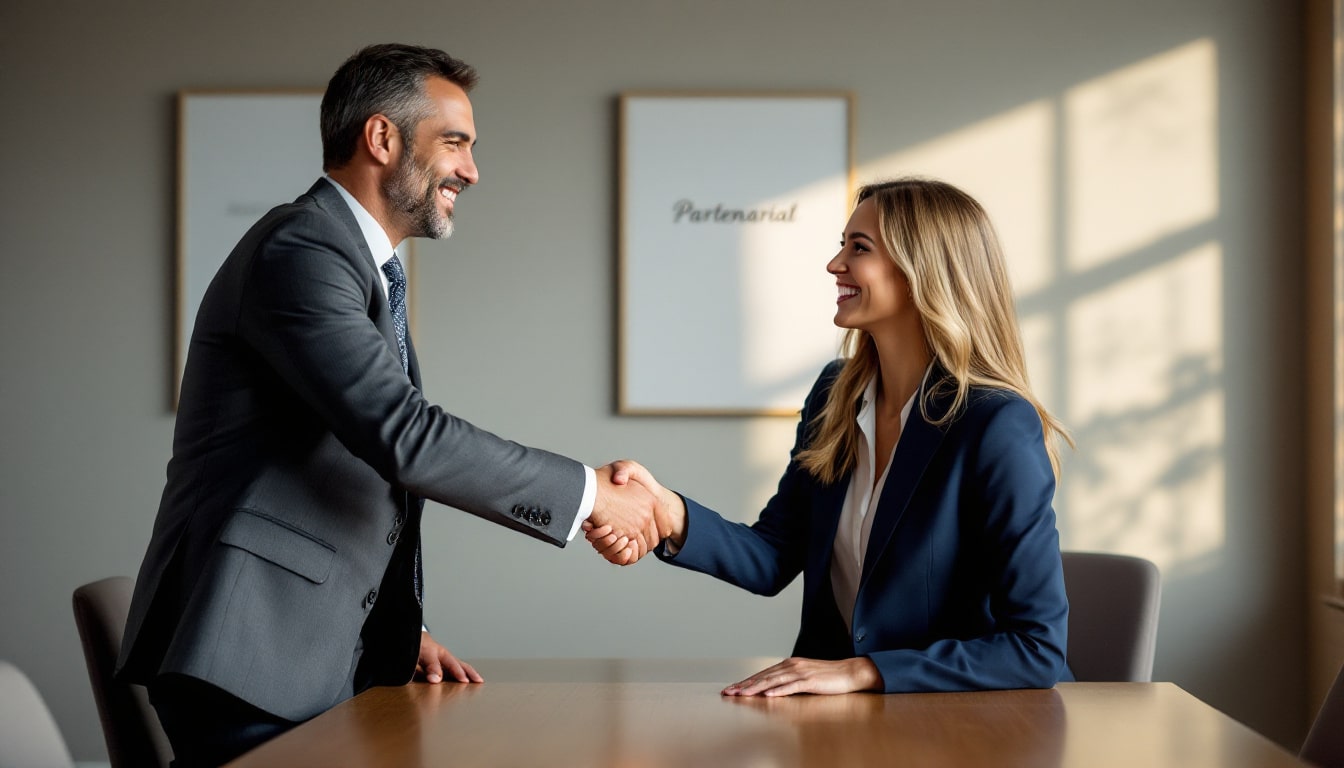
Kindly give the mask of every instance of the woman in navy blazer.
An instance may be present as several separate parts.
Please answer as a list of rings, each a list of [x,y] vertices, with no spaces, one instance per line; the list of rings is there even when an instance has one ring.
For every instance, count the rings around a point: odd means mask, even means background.
[[[826,267],[838,284],[836,324],[848,329],[842,357],[822,371],[803,408],[789,465],[774,496],[752,526],[730,522],[694,501],[662,488],[642,465],[623,461],[616,473],[646,485],[658,495],[659,558],[674,565],[703,572],[759,594],[776,595],[801,572],[805,578],[801,625],[792,657],[724,690],[727,695],[940,691],[1049,687],[1070,676],[1065,661],[1068,610],[1052,502],[1059,463],[1056,442],[1068,435],[1031,393],[1004,260],[989,218],[974,199],[944,182],[906,179],[863,187],[839,251]],[[602,528],[588,531],[589,542],[617,562],[625,543]]]

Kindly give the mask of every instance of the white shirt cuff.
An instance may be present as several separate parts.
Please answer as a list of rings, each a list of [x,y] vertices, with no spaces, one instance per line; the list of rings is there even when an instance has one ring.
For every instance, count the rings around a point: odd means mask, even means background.
[[[595,503],[597,484],[595,472],[593,468],[583,465],[585,476],[585,486],[578,511],[566,541],[572,541],[580,529],[581,525],[592,513]]]

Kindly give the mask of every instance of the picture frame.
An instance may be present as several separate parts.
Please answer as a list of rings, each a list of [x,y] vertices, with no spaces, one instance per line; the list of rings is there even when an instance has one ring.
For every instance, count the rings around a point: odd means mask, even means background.
[[[853,94],[846,91],[757,92],[691,91],[630,91],[619,94],[619,161],[617,413],[624,415],[795,416],[820,369],[837,355],[841,336],[833,323],[835,282],[825,271],[847,219],[853,191]]]
[[[264,90],[222,89],[178,91],[177,101],[176,268],[173,346],[172,406],[176,410],[189,343],[197,309],[210,281],[243,234],[272,207],[295,200],[323,175],[319,117],[322,92],[321,88]],[[408,321],[414,333],[414,242],[408,238],[397,250],[408,275]]]

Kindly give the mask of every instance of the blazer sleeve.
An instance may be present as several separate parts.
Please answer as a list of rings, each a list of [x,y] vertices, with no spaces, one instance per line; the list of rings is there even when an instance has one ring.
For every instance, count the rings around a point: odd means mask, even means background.
[[[585,482],[582,465],[564,457],[504,440],[430,404],[402,370],[400,361],[369,315],[371,291],[377,290],[372,268],[339,223],[317,208],[305,208],[261,238],[249,271],[237,321],[239,335],[316,414],[349,451],[373,467],[384,479],[412,492],[563,546],[578,510]],[[510,513],[515,504],[535,503],[542,498],[556,510],[550,521],[539,527],[521,524]]]
[[[988,559],[986,571],[997,575],[989,596],[989,609],[996,629],[985,636],[964,639],[940,639],[921,649],[880,650],[867,654],[880,670],[886,692],[902,692],[1030,688],[1047,688],[1068,677],[1065,660],[1068,610],[1053,504],[1055,480],[1045,447],[1040,419],[1033,406],[1020,398],[990,395],[993,407],[980,406],[984,411],[981,438],[969,458],[971,475],[961,503],[977,504],[984,510],[982,540],[971,544]]]
[[[772,596],[783,590],[803,569],[806,558],[810,495],[806,488],[813,482],[794,460],[808,443],[811,422],[823,406],[841,364],[838,360],[825,369],[806,399],[797,428],[789,465],[779,483],[776,492],[753,524],[730,522],[714,511],[686,497],[687,523],[684,545],[673,556],[664,544],[654,551],[660,559],[677,566],[705,573],[757,594]]]

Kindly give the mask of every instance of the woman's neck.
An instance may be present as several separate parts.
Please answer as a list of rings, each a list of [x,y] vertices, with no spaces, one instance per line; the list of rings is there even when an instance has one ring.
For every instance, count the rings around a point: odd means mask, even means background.
[[[918,389],[932,357],[926,345],[922,334],[907,333],[901,334],[892,333],[881,336],[874,335],[880,371],[877,410],[879,418],[898,418],[905,404]]]

